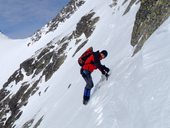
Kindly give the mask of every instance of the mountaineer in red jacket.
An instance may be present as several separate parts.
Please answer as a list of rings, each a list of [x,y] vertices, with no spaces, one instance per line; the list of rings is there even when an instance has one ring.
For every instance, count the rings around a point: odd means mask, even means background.
[[[102,74],[106,76],[107,79],[109,75],[108,76],[108,71],[109,73],[110,69],[103,65],[102,65],[100,61],[105,58],[106,58],[108,54],[106,50],[104,50],[100,52],[99,51],[95,52],[91,52],[91,55],[87,56],[89,57],[85,59],[87,60],[85,60],[83,65],[81,65],[82,67],[80,72],[86,83],[86,85],[84,89],[83,104],[87,104],[90,98],[90,92],[94,85],[93,86],[93,82],[92,79],[91,74],[94,70],[98,69],[100,70]]]

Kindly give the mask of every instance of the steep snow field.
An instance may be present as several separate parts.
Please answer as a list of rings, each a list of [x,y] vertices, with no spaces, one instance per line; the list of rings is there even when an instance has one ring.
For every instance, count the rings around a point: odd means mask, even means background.
[[[6,81],[8,78],[16,69],[21,62],[22,61],[26,59],[24,56],[25,56],[26,42],[27,41],[29,40],[27,39],[20,39],[14,40],[10,39],[1,33],[0,34],[0,60],[1,58],[0,63],[0,71],[1,69],[0,78],[0,84],[1,82],[0,86],[0,88],[5,81],[6,83]]]
[[[60,25],[56,31],[52,32],[45,36],[38,42],[30,47],[26,47],[25,43],[28,42],[29,38],[25,40],[12,41],[6,38],[0,40],[3,42],[0,46],[0,58],[2,58],[0,65],[2,72],[0,75],[1,78],[0,83],[2,84],[23,60],[33,55],[33,53],[44,45],[43,42],[47,43],[56,36],[62,36],[66,35],[75,29],[77,23],[83,15],[88,13],[92,10],[97,13],[94,15],[100,17],[99,23],[97,22],[95,31],[89,39],[88,43],[77,53],[75,57],[72,57],[77,47],[70,41],[70,47],[75,46],[70,50],[68,50],[68,56],[65,62],[49,81],[41,83],[40,89],[42,93],[40,95],[37,93],[30,98],[27,106],[22,108],[23,113],[19,120],[15,124],[17,128],[22,128],[23,124],[28,120],[35,119],[31,127],[32,128],[42,116],[43,117],[39,128],[170,128],[170,68],[170,36],[170,18],[157,30],[154,33],[145,44],[142,50],[132,58],[133,48],[130,44],[131,35],[137,10],[139,9],[140,3],[133,5],[129,13],[123,16],[123,14],[129,2],[122,6],[123,0],[119,0],[116,7],[110,8],[109,5],[113,2],[110,0],[86,0],[86,2],[71,18],[64,23]],[[90,46],[93,46],[94,50],[108,50],[109,56],[101,62],[111,69],[111,75],[107,81],[99,82],[101,78],[101,74],[99,71],[95,71],[92,75],[95,86],[92,91],[92,96],[90,102],[85,107],[82,103],[83,91],[85,83],[79,72],[80,72],[80,68],[77,62],[77,58]],[[48,86],[48,89],[45,93],[45,91]],[[15,59],[20,56],[18,60]]]

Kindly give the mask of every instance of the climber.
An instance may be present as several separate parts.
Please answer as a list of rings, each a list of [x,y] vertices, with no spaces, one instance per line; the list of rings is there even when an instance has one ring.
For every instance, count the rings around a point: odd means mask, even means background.
[[[93,86],[93,81],[91,75],[91,74],[94,70],[98,69],[100,70],[102,74],[106,76],[106,78],[107,80],[109,76],[108,72],[111,70],[109,68],[103,65],[102,65],[100,61],[105,58],[107,57],[108,53],[106,50],[104,50],[100,52],[99,51],[93,52],[93,48],[91,47],[87,49],[78,60],[78,61],[81,66],[81,68],[80,72],[86,83],[86,85],[84,89],[83,104],[87,104],[90,98],[90,92],[94,85]]]

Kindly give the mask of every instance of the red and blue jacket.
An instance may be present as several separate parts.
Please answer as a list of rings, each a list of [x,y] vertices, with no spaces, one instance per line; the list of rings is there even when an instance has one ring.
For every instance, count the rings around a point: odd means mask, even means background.
[[[83,70],[87,70],[91,72],[91,74],[94,70],[99,69],[102,73],[103,74],[104,74],[109,71],[109,68],[105,67],[107,66],[102,65],[100,61],[102,58],[99,51],[95,52],[93,52],[93,54],[91,56],[86,59],[85,63],[82,67]]]

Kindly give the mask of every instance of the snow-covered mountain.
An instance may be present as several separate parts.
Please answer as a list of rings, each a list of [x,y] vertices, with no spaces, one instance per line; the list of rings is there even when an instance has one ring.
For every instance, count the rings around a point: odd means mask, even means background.
[[[152,0],[148,1],[142,0],[71,0],[56,17],[31,37],[19,40],[13,40],[0,33],[0,66],[1,70],[0,79],[0,128],[169,128],[170,124],[170,90],[169,86],[170,80],[170,55],[170,46],[169,42],[170,38],[170,4],[168,0]],[[95,71],[92,75],[95,87],[93,88],[90,102],[85,107],[82,103],[83,91],[85,83],[80,74],[80,68],[77,62],[78,57],[91,45],[95,51],[106,49],[110,55],[101,62],[111,68],[111,75],[107,81],[101,81],[101,75],[100,71]]]

